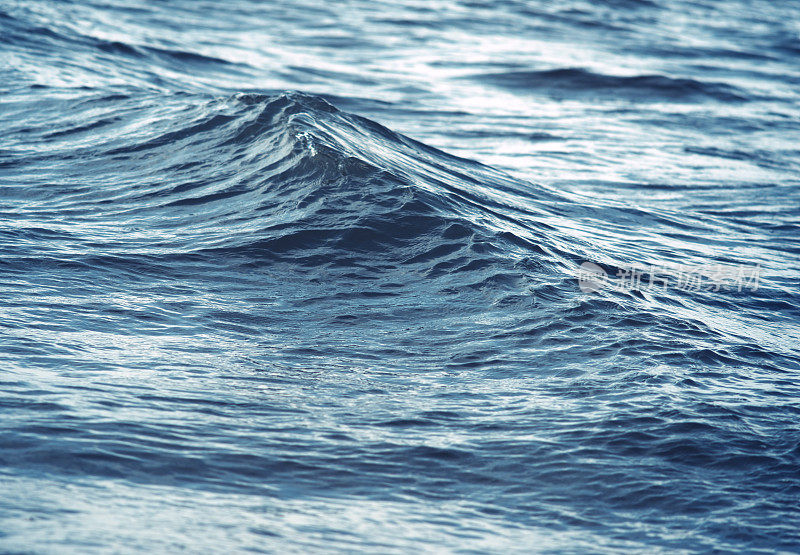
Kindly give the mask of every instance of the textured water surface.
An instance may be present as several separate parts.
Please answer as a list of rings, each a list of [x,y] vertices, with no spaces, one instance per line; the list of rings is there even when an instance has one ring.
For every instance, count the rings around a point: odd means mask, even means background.
[[[800,63],[800,6],[796,2],[639,0],[544,2],[391,1],[311,2],[84,2],[31,0],[0,5],[0,550],[24,553],[298,551],[617,552],[621,551],[800,551]],[[598,264],[619,285],[629,266],[756,269],[758,282],[582,289],[575,274],[583,261]]]

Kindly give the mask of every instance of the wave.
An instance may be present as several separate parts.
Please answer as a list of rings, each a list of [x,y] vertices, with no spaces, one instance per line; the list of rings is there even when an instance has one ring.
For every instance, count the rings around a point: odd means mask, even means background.
[[[243,94],[213,99],[183,94],[170,97],[133,93],[93,97],[70,105],[59,121],[43,117],[38,131],[53,147],[46,153],[27,155],[23,165],[45,167],[55,157],[73,159],[76,177],[72,187],[63,182],[56,197],[51,187],[29,192],[51,208],[86,215],[99,227],[118,220],[148,232],[94,244],[109,263],[134,266],[134,258],[161,264],[199,257],[225,259],[225,265],[287,262],[296,267],[330,268],[411,269],[433,277],[464,272],[480,282],[504,284],[503,274],[514,271],[518,279],[532,267],[563,265],[580,255],[562,246],[575,242],[548,223],[567,202],[552,190],[517,180],[480,163],[453,156],[395,132],[371,120],[339,110],[321,97],[294,92],[274,95]]]
[[[24,178],[25,186],[8,186],[5,197],[21,199],[36,214],[55,214],[80,222],[80,234],[70,225],[30,225],[31,233],[71,231],[34,260],[25,248],[3,250],[7,267],[23,274],[30,266],[92,270],[112,280],[121,275],[188,277],[198,272],[246,270],[300,274],[321,282],[329,279],[380,280],[388,295],[393,289],[487,295],[500,305],[527,305],[534,297],[551,306],[580,294],[573,278],[581,261],[596,261],[614,276],[628,264],[649,259],[682,265],[695,247],[692,236],[708,232],[708,223],[687,215],[616,205],[597,199],[571,199],[547,187],[513,178],[493,168],[440,151],[357,115],[340,110],[321,97],[297,92],[277,94],[244,93],[218,98],[186,93],[168,95],[123,89],[67,102],[54,97],[9,118],[26,122],[25,129],[10,128],[11,136],[42,137],[49,148],[34,151],[12,141],[0,155],[11,184]],[[631,222],[654,231],[684,229],[685,235],[671,236],[686,249],[668,253],[648,235],[630,233]],[[607,291],[588,303],[602,313],[604,299],[628,302],[643,302],[637,292]],[[738,332],[712,316],[717,306],[708,298],[696,318],[710,327]],[[674,299],[647,299],[666,315],[676,312]],[[70,169],[53,182],[54,169],[67,163]],[[719,293],[716,302],[742,302]],[[334,295],[352,294],[340,288]]]
[[[473,75],[472,79],[521,92],[527,91],[544,93],[556,97],[592,96],[604,99],[623,99],[641,101],[688,101],[713,100],[728,102],[741,102],[748,99],[748,94],[733,86],[725,83],[701,81],[685,78],[677,78],[659,75],[616,76],[597,73],[578,68],[560,68],[551,70],[533,71],[518,71]]]

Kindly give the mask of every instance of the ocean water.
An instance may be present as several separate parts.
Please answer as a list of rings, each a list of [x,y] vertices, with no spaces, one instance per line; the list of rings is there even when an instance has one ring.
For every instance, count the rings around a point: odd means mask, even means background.
[[[800,537],[800,3],[791,2],[671,0],[255,2],[11,0],[0,3],[0,549],[3,553],[250,552],[799,552]]]

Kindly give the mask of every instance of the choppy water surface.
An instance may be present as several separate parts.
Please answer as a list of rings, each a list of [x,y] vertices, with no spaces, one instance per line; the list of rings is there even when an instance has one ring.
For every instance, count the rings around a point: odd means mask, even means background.
[[[367,1],[335,2],[78,2],[33,0],[0,3],[0,426],[0,549],[13,552],[242,551],[517,551],[800,550],[800,271],[800,6],[795,2],[639,0],[544,2]],[[621,287],[627,267],[759,268],[758,285]],[[590,293],[580,288],[574,271],[584,261],[600,265],[613,281]]]

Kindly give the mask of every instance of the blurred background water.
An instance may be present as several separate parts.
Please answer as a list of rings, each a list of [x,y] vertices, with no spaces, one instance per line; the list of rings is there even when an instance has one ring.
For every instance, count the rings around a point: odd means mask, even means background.
[[[792,2],[652,0],[255,2],[26,0],[0,3],[0,548],[6,552],[444,551],[800,551],[800,292],[800,3]],[[757,286],[581,289],[574,271],[586,260],[616,276],[633,264],[760,269]]]

